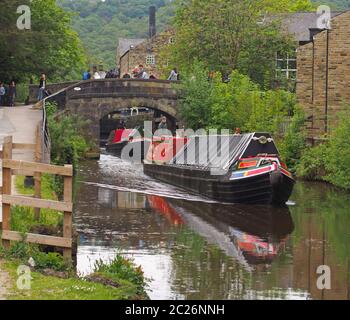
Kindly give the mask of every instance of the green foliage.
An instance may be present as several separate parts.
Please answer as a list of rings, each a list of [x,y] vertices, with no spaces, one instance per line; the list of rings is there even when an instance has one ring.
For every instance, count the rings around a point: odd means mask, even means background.
[[[86,152],[92,148],[94,145],[85,138],[84,132],[87,122],[82,120],[79,116],[74,116],[67,114],[58,114],[56,104],[52,103],[47,103],[46,108],[51,145],[51,163],[58,165],[72,164],[75,171],[80,160],[85,156]],[[63,195],[63,177],[59,176],[53,176],[51,179],[51,186],[59,198],[60,200]]]
[[[350,190],[350,142],[349,138],[350,136],[350,124],[349,113],[344,113],[339,115],[340,121],[337,127],[334,131],[330,138],[329,143],[329,147],[327,151],[326,162],[325,166],[327,174],[325,180],[331,183],[346,189]]]
[[[71,271],[71,266],[66,262],[61,254],[52,252],[46,253],[40,251],[38,245],[29,244],[22,241],[20,242],[14,242],[8,250],[1,248],[0,252],[2,256],[10,260],[17,260],[26,265],[31,257],[35,263],[35,270],[51,269],[57,271]]]
[[[349,165],[350,161],[350,143],[349,139],[350,133],[350,126],[349,113],[343,113],[339,115],[339,122],[336,129],[334,131],[330,136],[328,141],[323,144],[308,150],[304,152],[299,166],[297,172],[300,177],[306,178],[312,180],[322,180],[331,183],[336,186],[349,190],[350,190],[350,169]]]
[[[86,59],[85,54],[77,34],[71,29],[71,15],[57,6],[55,0],[3,0],[1,3],[0,38],[0,65],[2,80],[7,82],[12,79],[19,81],[27,81],[30,77],[34,78],[45,72],[51,80],[67,80],[76,78],[86,66]],[[17,20],[19,16],[16,12],[19,5],[28,5],[31,11],[31,30],[19,30],[17,27]]]
[[[157,31],[160,32],[166,28],[173,13],[173,4],[171,0],[109,0],[104,2],[97,0],[96,1],[86,0],[73,1],[69,0],[57,0],[57,4],[68,11],[76,13],[73,24],[73,28],[77,31],[85,46],[91,58],[91,63],[103,63],[106,69],[115,67],[115,53],[119,38],[148,38],[148,18],[149,6],[153,5],[157,7]]]
[[[48,119],[48,123],[51,141],[51,160],[53,164],[60,165],[71,164],[76,167],[79,161],[91,147],[91,144],[84,138],[83,131],[86,125],[86,122],[82,121],[79,117],[65,114],[57,115],[57,108],[55,104],[47,104],[46,108]]]
[[[260,98],[260,93],[256,84],[253,83],[248,77],[238,73],[236,70],[230,76],[230,82],[226,83],[222,82],[221,77],[218,73],[214,78],[213,95],[213,103],[211,107],[212,111],[212,117],[210,125],[212,128],[223,129],[231,129],[233,130],[237,127],[245,129],[247,122],[247,116],[251,115],[255,105]]]
[[[146,286],[146,282],[141,266],[137,267],[134,265],[133,261],[122,256],[118,254],[116,257],[107,264],[102,261],[101,259],[96,261],[94,267],[94,274],[101,275],[115,281],[126,280],[132,283],[137,286],[138,290],[138,294],[142,295]]]
[[[184,81],[182,86],[183,94],[183,98],[181,101],[181,115],[186,123],[186,125],[194,130],[205,128],[209,126],[211,117],[212,92],[213,88],[213,84],[208,81],[208,72],[200,62],[194,63],[190,72],[184,77]]]
[[[296,171],[296,167],[298,164],[306,147],[306,134],[304,129],[305,119],[305,115],[303,110],[300,106],[296,105],[293,109],[294,114],[291,118],[287,129],[284,133],[282,138],[278,142],[278,147],[280,152],[281,158],[285,160],[288,167],[293,173]]]
[[[33,257],[32,257],[35,262],[35,268],[39,270],[44,269],[50,269],[58,271],[64,271],[67,269],[67,265],[62,255],[57,253],[52,252],[46,253],[38,251]]]
[[[301,157],[300,162],[297,166],[297,176],[304,179],[309,180],[323,180],[325,174],[326,156],[328,152],[328,144],[322,144],[315,147],[307,149],[304,151]]]
[[[136,286],[127,281],[119,280],[119,287],[113,287],[103,284],[86,281],[85,279],[76,277],[71,277],[67,279],[63,279],[51,276],[47,276],[35,271],[31,272],[32,281],[31,282],[31,291],[17,289],[16,283],[18,276],[17,274],[18,262],[8,262],[4,264],[5,269],[9,272],[13,282],[13,286],[9,293],[7,299],[14,300],[125,300],[137,297]]]
[[[313,0],[313,4],[314,2],[315,6],[322,5],[328,5],[334,10],[346,10],[350,9],[350,1],[348,0],[326,0],[328,1]]]
[[[304,121],[305,117],[301,107],[297,105],[295,94],[280,89],[263,91],[246,76],[234,71],[231,75],[228,83],[222,81],[222,76],[217,73],[209,81],[208,76],[209,72],[202,63],[196,62],[192,67],[191,72],[185,75],[182,85],[183,95],[181,102],[181,115],[187,127],[194,130],[203,129],[227,129],[233,131],[237,127],[247,132],[269,132],[274,136],[281,151],[281,156],[293,170],[300,157],[305,145]]]
[[[218,71],[224,74],[228,74],[235,70],[247,75],[255,82],[260,84],[264,88],[270,88],[275,80],[275,52],[288,52],[294,49],[296,45],[291,37],[282,32],[280,23],[277,19],[272,22],[267,21],[263,24],[257,23],[263,14],[269,13],[292,12],[302,10],[309,10],[313,7],[308,0],[293,1],[287,0],[277,2],[270,0],[261,1],[249,0],[210,0],[206,1],[189,0],[185,1],[177,1],[175,22],[176,36],[176,44],[171,51],[168,58],[172,65],[177,65],[181,71],[190,68],[195,58],[207,65],[210,70]]]

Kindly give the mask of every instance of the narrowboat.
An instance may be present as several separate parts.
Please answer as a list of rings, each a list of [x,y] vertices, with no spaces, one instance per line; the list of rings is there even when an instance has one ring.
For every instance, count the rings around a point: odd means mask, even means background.
[[[141,138],[137,128],[135,129],[118,129],[111,132],[106,145],[106,151],[118,157],[122,156],[123,149],[128,146],[125,150],[130,151],[126,158],[140,157],[140,161],[144,160],[145,148],[147,153],[150,143],[146,141],[142,136]],[[136,151],[134,156],[134,150]]]
[[[169,161],[169,149],[173,150],[175,142],[162,144],[163,152],[159,152],[159,145],[157,155],[149,153],[144,162],[144,170],[145,174],[162,181],[191,191],[221,202],[234,203],[285,205],[292,193],[295,182],[287,167],[281,160],[276,146],[272,137],[266,133],[248,133],[250,134],[203,136],[191,136]],[[168,158],[164,161],[159,155],[168,154]]]

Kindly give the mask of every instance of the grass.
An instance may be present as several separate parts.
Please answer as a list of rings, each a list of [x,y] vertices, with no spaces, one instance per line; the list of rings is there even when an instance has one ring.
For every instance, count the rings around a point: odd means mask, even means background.
[[[35,220],[34,209],[26,207],[13,206],[11,209],[11,226],[12,230],[20,232],[28,232],[34,226],[39,225],[43,225],[55,227],[61,227],[63,223],[63,213],[48,209],[41,209],[40,221]],[[51,186],[52,176],[45,174],[42,177],[41,185],[42,193],[42,198],[50,200],[57,200],[57,197],[53,191]],[[34,188],[24,188],[24,176],[17,176],[15,183],[17,192],[22,195],[29,196],[34,195]]]
[[[77,277],[71,262],[64,260],[61,254],[53,252],[46,253],[41,251],[41,247],[34,244],[28,244],[22,241],[12,243],[11,248],[5,250],[0,244],[0,256],[4,261],[3,266],[12,278],[12,287],[7,298],[11,300],[111,300],[144,299],[148,298],[145,290],[147,283],[140,267],[134,265],[133,261],[118,255],[108,263],[98,261],[95,266],[94,273],[87,278]],[[43,228],[47,231],[62,232],[63,213],[52,210],[41,210],[40,220],[36,221],[33,208],[15,206],[11,207],[11,229],[24,234],[36,228]],[[31,272],[31,290],[19,290],[16,285],[18,277],[17,272],[18,265],[28,265],[28,260],[34,260],[36,269]],[[54,180],[53,175],[43,175],[41,183],[42,191],[42,199],[57,200],[56,194],[53,190]],[[17,176],[15,184],[18,193],[27,196],[34,196],[34,188],[24,188],[24,176]],[[67,278],[63,278],[56,276],[64,274]],[[50,275],[45,274],[50,270]]]
[[[81,278],[73,278],[63,279],[44,275],[38,272],[31,272],[31,290],[18,290],[16,284],[18,278],[17,271],[19,263],[14,262],[10,262],[5,262],[3,266],[13,280],[12,287],[7,297],[8,300],[125,300],[137,298],[137,286],[125,280],[118,280],[119,287],[114,287],[98,283],[90,282]]]

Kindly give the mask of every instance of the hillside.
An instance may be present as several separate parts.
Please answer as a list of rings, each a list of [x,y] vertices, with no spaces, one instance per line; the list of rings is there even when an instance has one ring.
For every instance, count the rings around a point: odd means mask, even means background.
[[[154,5],[158,8],[157,15],[157,25],[158,31],[163,30],[170,21],[174,13],[173,0],[57,0],[57,3],[67,11],[76,12],[76,16],[73,20],[73,27],[79,34],[93,62],[96,63],[101,62],[107,67],[113,67],[115,64],[115,53],[118,39],[123,37],[140,38],[148,36],[148,14],[149,6]],[[316,3],[327,4],[331,5],[334,10],[341,10],[350,9],[350,0],[329,0],[327,1],[313,1]]]
[[[76,12],[76,16],[73,19],[73,27],[79,34],[86,48],[89,55],[94,63],[98,62],[102,62],[107,69],[115,65],[115,55],[118,39],[124,37],[146,37],[148,34],[148,13],[150,5],[154,5],[158,8],[157,15],[157,27],[158,31],[163,30],[168,23],[173,13],[172,0],[80,0],[76,1],[68,0],[57,0],[57,3],[67,11]]]
[[[350,9],[350,0],[328,0],[326,1],[314,1],[314,2],[322,4],[327,4],[331,6],[333,8],[339,10],[346,10]]]

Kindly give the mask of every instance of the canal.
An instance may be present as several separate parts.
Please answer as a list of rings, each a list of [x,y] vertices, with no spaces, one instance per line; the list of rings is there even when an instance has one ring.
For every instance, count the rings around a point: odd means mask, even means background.
[[[149,282],[148,293],[151,299],[349,299],[350,215],[350,199],[349,195],[324,184],[298,182],[287,208],[277,208],[261,206],[228,205],[210,201],[171,186],[160,183],[145,176],[141,166],[136,167],[110,155],[102,155],[100,161],[89,161],[81,164],[75,212],[75,225],[79,234],[78,261],[79,274],[87,274],[92,271],[96,259],[110,260],[117,252],[134,259],[136,265],[141,265]],[[317,267],[324,264],[331,268],[331,290],[321,291],[317,288]]]

